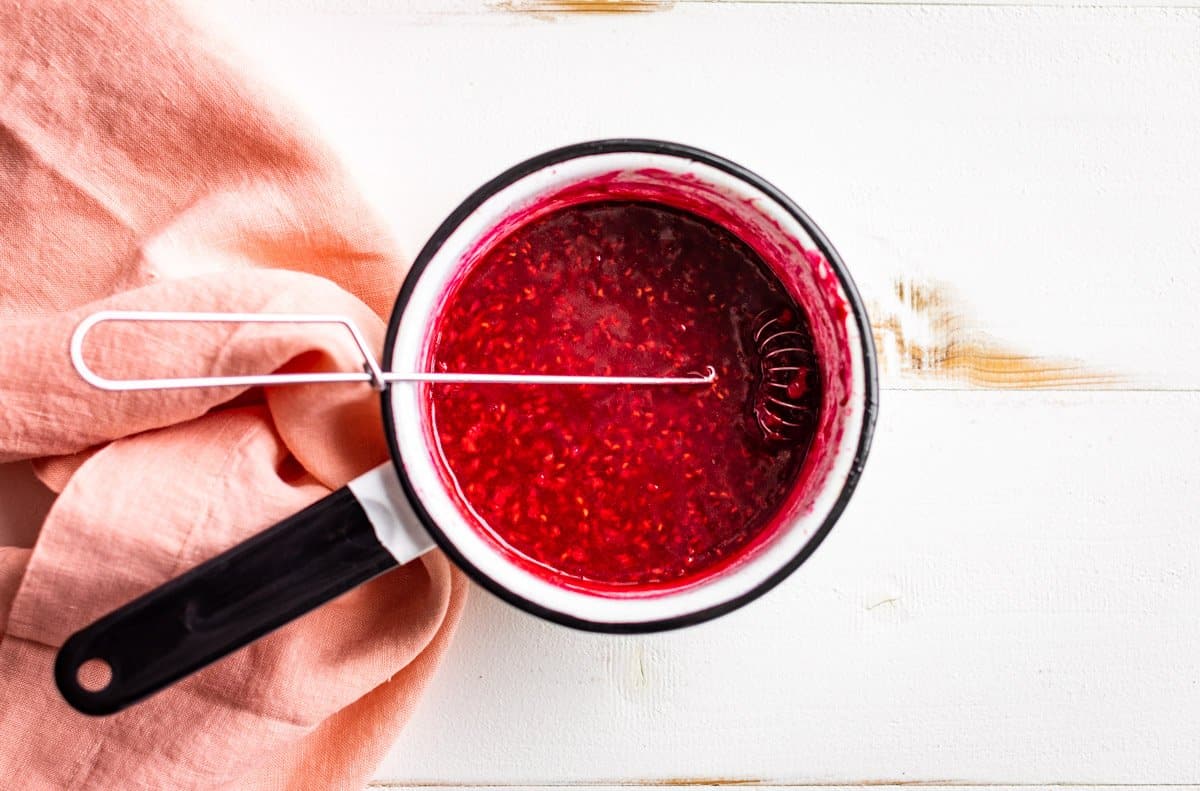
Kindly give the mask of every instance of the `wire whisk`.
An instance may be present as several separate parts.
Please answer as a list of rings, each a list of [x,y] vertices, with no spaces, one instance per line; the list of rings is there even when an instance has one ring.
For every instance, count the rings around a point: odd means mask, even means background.
[[[797,440],[807,436],[816,415],[813,377],[816,372],[816,363],[809,336],[791,308],[763,311],[755,317],[753,339],[760,363],[761,386],[754,406],[755,419],[768,440],[781,441]]]

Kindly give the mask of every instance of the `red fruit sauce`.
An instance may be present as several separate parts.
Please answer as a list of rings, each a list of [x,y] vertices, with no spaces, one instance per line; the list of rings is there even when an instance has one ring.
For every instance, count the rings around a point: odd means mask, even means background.
[[[593,590],[656,588],[684,583],[727,561],[751,543],[768,524],[793,485],[811,440],[812,426],[787,441],[769,440],[753,416],[763,373],[752,336],[765,317],[779,317],[802,332],[811,351],[804,315],[755,253],[731,233],[697,216],[654,203],[604,202],[567,207],[528,222],[491,246],[448,296],[431,346],[434,371],[679,376],[714,366],[718,379],[710,386],[653,386],[437,385],[430,388],[430,407],[448,478],[474,523],[526,567],[559,584]],[[798,374],[789,391],[815,417],[821,399],[819,371]]]

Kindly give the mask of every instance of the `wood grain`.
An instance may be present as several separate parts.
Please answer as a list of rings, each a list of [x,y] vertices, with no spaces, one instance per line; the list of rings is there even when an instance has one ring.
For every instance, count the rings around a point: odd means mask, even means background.
[[[669,10],[674,4],[673,0],[500,0],[491,6],[497,10],[538,15],[549,15],[569,13],[598,14],[640,13]]]
[[[948,284],[899,278],[893,285],[892,299],[874,301],[868,308],[883,377],[897,383],[908,381],[914,386],[967,386],[998,389],[1110,389],[1126,382],[1119,374],[1095,370],[1080,360],[1046,358],[1010,348],[985,330],[956,304],[952,289]]]

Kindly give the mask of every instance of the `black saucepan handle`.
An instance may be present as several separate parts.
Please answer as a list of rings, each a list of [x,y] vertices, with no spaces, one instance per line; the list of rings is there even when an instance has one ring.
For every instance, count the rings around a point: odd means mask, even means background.
[[[380,544],[365,511],[349,488],[344,487],[300,512],[120,608],[68,638],[58,654],[55,669],[56,682],[64,698],[77,710],[90,715],[112,714],[165,687],[398,564],[394,556]],[[80,667],[91,660],[100,660],[110,668],[111,678],[105,687],[90,691],[80,683]]]

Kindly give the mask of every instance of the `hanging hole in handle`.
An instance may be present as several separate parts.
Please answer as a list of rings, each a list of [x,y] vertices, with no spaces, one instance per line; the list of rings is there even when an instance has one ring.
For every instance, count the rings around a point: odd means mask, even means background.
[[[80,665],[76,672],[76,679],[80,687],[91,694],[101,692],[111,684],[113,677],[113,673],[111,665],[103,659],[93,658],[87,660]]]

